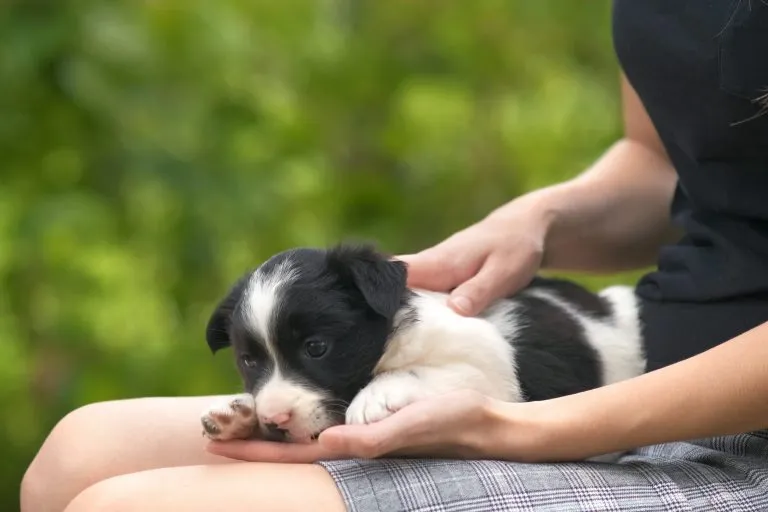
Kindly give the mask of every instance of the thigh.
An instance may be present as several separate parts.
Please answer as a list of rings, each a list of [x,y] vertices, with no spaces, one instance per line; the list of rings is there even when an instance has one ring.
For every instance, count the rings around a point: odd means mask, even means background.
[[[160,467],[231,462],[231,460],[212,455],[203,450],[207,439],[203,437],[200,418],[205,408],[219,397],[208,397],[148,398],[114,401],[91,404],[72,412],[58,424],[40,450],[43,455],[49,443],[68,451],[68,455],[77,458],[103,458],[109,461],[109,473],[119,474]]]
[[[23,482],[21,496],[23,510],[45,511],[62,509],[75,495],[96,482],[119,475],[156,468],[204,464],[211,465],[234,462],[232,460],[212,455],[204,451],[205,441],[200,423],[201,412],[218,397],[185,397],[181,398],[148,398],[95,403],[73,411],[60,421],[47,438],[28,470]]]
[[[195,466],[156,469],[111,478],[98,483],[82,492],[66,507],[66,512],[79,512],[107,510],[111,512],[162,512],[180,510],[187,512],[209,512],[213,510],[225,510],[229,512],[249,512],[265,510],[278,512],[318,510],[326,512],[344,511],[345,507],[340,495],[329,474],[321,466],[310,465],[244,463],[235,465]]]

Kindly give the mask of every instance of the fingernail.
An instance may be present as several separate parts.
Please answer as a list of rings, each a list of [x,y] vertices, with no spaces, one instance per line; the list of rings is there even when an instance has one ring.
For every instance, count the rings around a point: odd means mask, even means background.
[[[467,314],[471,313],[472,309],[472,304],[471,300],[466,297],[462,296],[458,296],[451,299],[452,305],[462,313]]]

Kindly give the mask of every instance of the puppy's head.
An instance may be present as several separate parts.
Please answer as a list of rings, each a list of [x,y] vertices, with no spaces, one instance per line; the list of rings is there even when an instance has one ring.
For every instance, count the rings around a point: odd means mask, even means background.
[[[232,345],[247,392],[254,394],[262,436],[272,439],[306,442],[330,426],[343,422],[346,407],[359,390],[370,382],[373,370],[383,353],[397,313],[406,297],[406,269],[404,263],[390,260],[369,247],[341,246],[331,250],[295,249],[278,254],[241,279],[213,313],[207,328],[207,340],[212,352]]]

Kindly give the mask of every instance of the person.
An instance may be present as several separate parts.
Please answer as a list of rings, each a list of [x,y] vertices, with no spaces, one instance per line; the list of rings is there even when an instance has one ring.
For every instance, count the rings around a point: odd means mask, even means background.
[[[541,269],[608,272],[657,265],[637,285],[648,358],[648,372],[637,378],[559,399],[530,403],[500,403],[467,391],[416,402],[375,425],[332,427],[313,445],[276,445],[257,441],[205,444],[195,424],[212,397],[152,398],[91,404],[69,414],[52,431],[26,473],[20,494],[23,511],[282,510],[475,510],[768,511],[768,291],[768,116],[758,100],[768,84],[768,4],[761,2],[654,0],[615,0],[613,10],[614,44],[621,66],[625,134],[593,166],[574,179],[518,197],[470,227],[417,254],[405,256],[411,285],[451,292],[450,306],[463,314],[473,315],[496,298],[519,290]],[[627,450],[616,464],[579,462],[592,455]]]

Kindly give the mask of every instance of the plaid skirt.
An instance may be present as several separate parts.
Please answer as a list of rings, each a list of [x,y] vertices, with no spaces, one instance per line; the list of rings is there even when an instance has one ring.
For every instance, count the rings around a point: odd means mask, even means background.
[[[383,511],[463,511],[494,511],[569,512],[573,511],[660,512],[668,511],[749,512],[768,511],[768,430],[753,433],[688,442],[679,442],[647,447],[628,453],[617,463],[582,462],[578,463],[528,464],[507,462],[410,459],[347,460],[320,463],[333,477],[349,510],[356,512]]]

